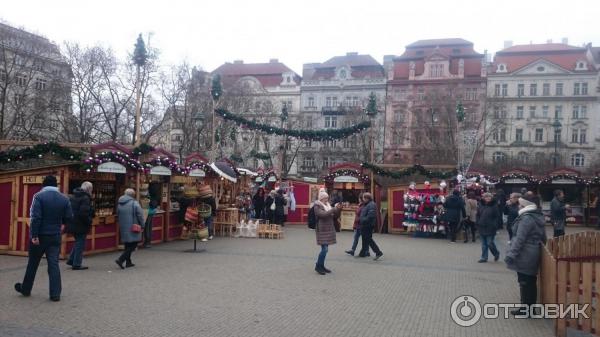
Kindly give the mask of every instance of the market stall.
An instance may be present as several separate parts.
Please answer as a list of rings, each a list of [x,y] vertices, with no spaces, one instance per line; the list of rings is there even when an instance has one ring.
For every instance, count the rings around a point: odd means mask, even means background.
[[[359,165],[351,163],[343,163],[329,168],[329,174],[323,178],[327,189],[330,195],[330,203],[342,202],[344,204],[340,216],[340,230],[353,230],[353,227],[359,202],[359,195],[364,192],[370,192],[370,176],[363,172],[363,168]]]
[[[219,176],[206,182],[211,186],[214,193],[217,205],[217,213],[215,221],[214,219],[215,233],[223,235],[228,234],[232,234],[234,228],[240,221],[240,211],[236,203],[237,194],[239,189],[238,180],[239,173],[233,164],[227,160],[220,160],[209,165],[212,170]]]
[[[441,235],[446,233],[445,225],[441,223],[439,218],[441,211],[440,207],[448,193],[447,184],[444,180],[436,182],[410,183],[411,184],[393,186],[388,189],[388,233],[410,233],[419,236],[428,236],[437,234]]]
[[[321,188],[325,188],[325,185],[317,183],[317,179],[307,178],[309,179],[287,179],[286,181],[293,192],[295,201],[295,210],[289,210],[286,224],[301,225],[306,225],[308,221],[308,214],[311,205],[318,197],[318,193]]]
[[[565,201],[570,207],[567,211],[567,217],[566,226],[583,225],[587,223],[586,214],[586,210],[589,205],[589,185],[591,181],[581,177],[580,172],[570,169],[560,169],[549,172],[544,178],[539,179],[538,191],[541,201],[542,211],[545,215],[548,222],[550,221],[551,202],[554,197],[554,191],[558,189],[563,191],[565,195]]]
[[[502,189],[505,193],[507,197],[512,193],[521,193],[522,190],[533,191],[537,191],[538,183],[531,172],[529,171],[517,169],[507,171],[503,172],[499,178],[497,183],[495,186],[495,191]]]

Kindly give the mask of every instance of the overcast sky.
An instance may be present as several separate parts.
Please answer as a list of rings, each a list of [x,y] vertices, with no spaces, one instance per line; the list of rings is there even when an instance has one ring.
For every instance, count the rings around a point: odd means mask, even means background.
[[[580,46],[587,41],[600,46],[600,1],[518,0],[488,1],[428,1],[372,0],[366,1],[344,0],[251,0],[247,1],[219,0],[214,1],[192,0],[107,0],[97,1],[75,0],[2,0],[0,18],[11,24],[44,35],[55,42],[76,41],[86,45],[98,43],[109,45],[121,56],[131,51],[138,32],[153,33],[150,44],[161,49],[161,61],[165,66],[185,61],[211,71],[224,62],[242,59],[247,63],[266,62],[271,58],[276,58],[301,74],[303,63],[322,62],[335,55],[342,55],[349,51],[370,54],[380,62],[385,54],[402,54],[405,45],[420,39],[458,37],[474,42],[476,50],[494,52],[502,48],[504,40],[513,40],[515,44],[543,43],[550,39],[556,42],[567,36],[570,44]]]

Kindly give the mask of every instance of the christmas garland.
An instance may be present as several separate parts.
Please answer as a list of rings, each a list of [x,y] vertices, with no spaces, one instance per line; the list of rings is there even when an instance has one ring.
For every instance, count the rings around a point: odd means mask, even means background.
[[[138,146],[134,148],[133,148],[132,152],[135,156],[139,156],[147,154],[155,150],[156,149],[152,146],[145,143],[143,143]]]
[[[240,155],[232,154],[229,159],[234,162],[238,163],[242,163],[243,162],[243,158]]]
[[[259,153],[254,150],[253,149],[250,153],[250,156],[257,159],[265,161],[270,159],[271,158],[269,154],[267,153]]]
[[[82,153],[74,151],[68,148],[62,146],[54,142],[50,142],[46,143],[40,144],[18,150],[12,149],[14,150],[4,151],[0,152],[0,163],[3,163],[19,161],[30,159],[38,159],[43,158],[43,156],[49,153],[54,156],[57,156],[65,160],[72,161],[78,161],[82,158]]]
[[[242,128],[254,130],[270,134],[274,134],[280,136],[287,136],[305,140],[322,141],[343,139],[363,131],[371,126],[370,121],[364,121],[349,127],[338,129],[316,130],[286,129],[256,122],[232,113],[224,109],[216,109],[215,112],[226,120],[232,121],[241,126]]]
[[[145,173],[149,173],[153,166],[163,166],[169,168],[172,172],[176,172],[180,174],[183,174],[187,172],[186,168],[180,166],[177,162],[172,160],[167,157],[158,157],[143,164]]]
[[[533,176],[521,173],[512,173],[514,174],[509,174],[501,176],[499,180],[499,182],[504,183],[506,180],[511,179],[520,179],[525,180],[529,183],[539,183],[539,181],[534,177]]]
[[[323,177],[323,180],[329,183],[333,182],[336,177],[343,176],[350,176],[358,178],[361,181],[366,184],[369,183],[370,177],[367,175],[362,174],[356,170],[344,169],[343,170],[339,170],[329,174]]]
[[[99,165],[103,163],[109,162],[113,162],[121,164],[125,166],[134,170],[141,171],[143,170],[143,167],[139,160],[135,159],[131,157],[127,154],[119,151],[115,152],[110,151],[108,152],[102,152],[91,157],[91,156],[84,160],[82,167],[86,172],[90,172]]]
[[[422,175],[428,178],[447,179],[453,177],[457,175],[457,170],[455,169],[448,171],[433,171],[429,170],[418,164],[408,168],[403,169],[399,171],[392,171],[385,169],[373,164],[367,163],[362,163],[361,166],[365,168],[370,170],[379,176],[388,177],[394,179],[401,179],[405,177],[410,176],[417,173]]]

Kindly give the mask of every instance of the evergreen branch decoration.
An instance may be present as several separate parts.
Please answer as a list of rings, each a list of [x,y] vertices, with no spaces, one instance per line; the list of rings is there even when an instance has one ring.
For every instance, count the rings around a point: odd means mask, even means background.
[[[3,163],[19,161],[31,159],[40,159],[44,157],[44,155],[50,154],[69,161],[78,161],[82,158],[82,153],[74,151],[68,148],[62,146],[54,142],[50,142],[46,143],[40,144],[18,150],[0,151],[0,163]]]
[[[344,170],[339,170],[329,174],[323,177],[323,180],[328,183],[333,183],[335,179],[336,178],[342,176],[348,176],[355,177],[360,181],[365,184],[369,184],[370,179],[369,175],[362,174],[356,170],[348,169],[342,169]]]
[[[259,153],[254,150],[253,149],[250,153],[250,156],[257,159],[265,161],[270,159],[270,155],[267,153]]]
[[[371,127],[371,122],[367,121],[364,121],[349,127],[338,129],[316,130],[309,130],[287,129],[277,127],[252,121],[223,109],[216,109],[215,112],[220,116],[226,120],[232,121],[244,128],[263,132],[269,134],[274,134],[280,136],[286,136],[306,140],[320,141],[344,139]]]
[[[450,171],[432,171],[427,169],[421,165],[416,165],[397,171],[391,171],[380,167],[374,164],[366,163],[362,163],[361,166],[372,171],[374,173],[379,176],[388,177],[394,179],[401,179],[408,176],[418,173],[428,178],[447,179],[451,178],[457,175],[458,171],[454,169]]]
[[[147,144],[147,143],[143,143],[133,149],[132,152],[135,156],[138,156],[147,154],[155,150],[156,149],[152,146]]]
[[[91,156],[84,160],[82,167],[86,172],[90,172],[95,169],[101,164],[108,162],[113,162],[121,164],[127,167],[137,171],[142,171],[143,167],[142,163],[138,160],[131,157],[127,154],[119,151],[115,152],[110,151],[108,152],[104,152],[97,154],[92,157]]]

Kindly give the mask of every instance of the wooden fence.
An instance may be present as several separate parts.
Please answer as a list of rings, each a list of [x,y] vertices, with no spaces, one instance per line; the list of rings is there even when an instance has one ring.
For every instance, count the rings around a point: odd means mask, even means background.
[[[596,336],[600,336],[600,307],[597,301],[600,290],[600,232],[582,232],[548,240],[546,246],[542,248],[542,258],[540,272],[539,302],[543,304],[562,304],[567,305],[571,304],[588,305],[585,311],[589,318],[572,319],[568,317],[555,319],[555,332],[558,337],[567,337],[567,328],[576,330]]]

